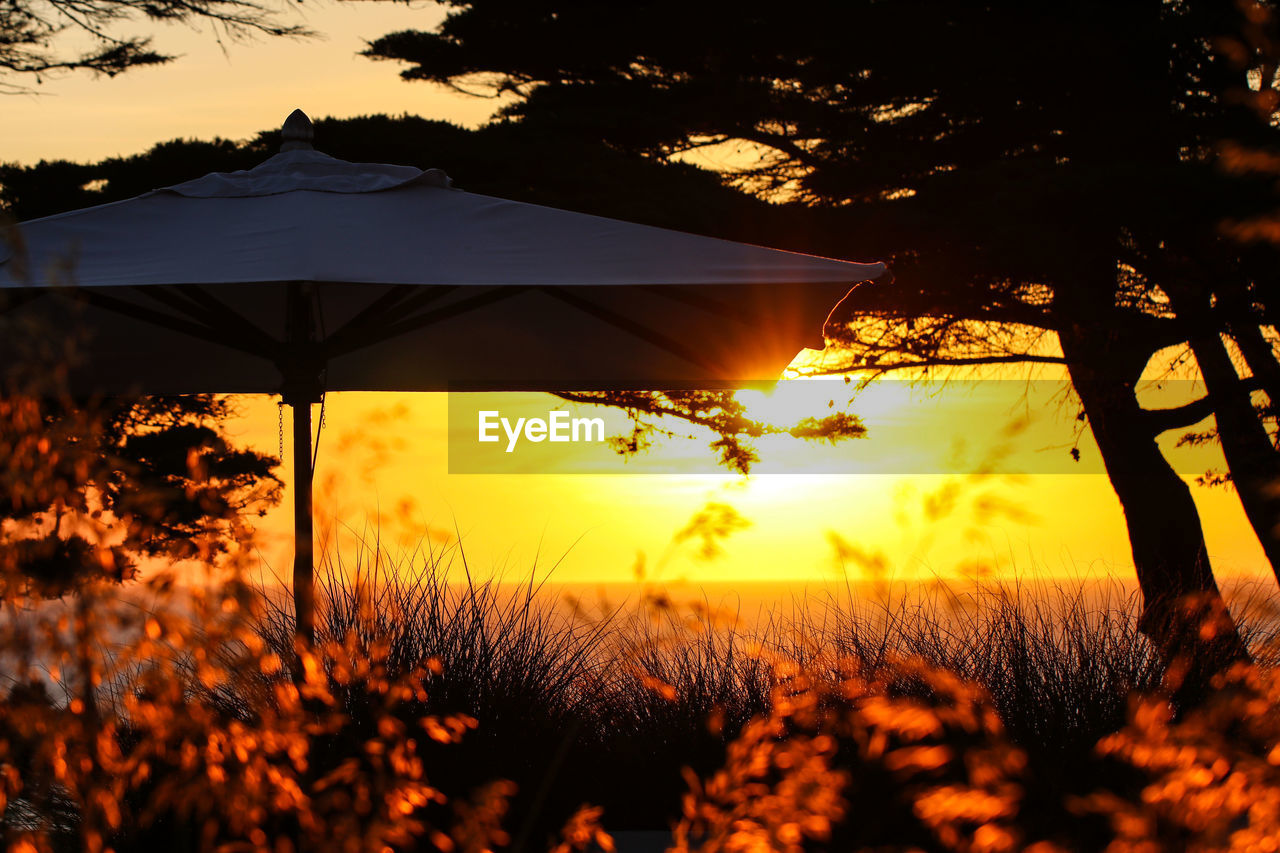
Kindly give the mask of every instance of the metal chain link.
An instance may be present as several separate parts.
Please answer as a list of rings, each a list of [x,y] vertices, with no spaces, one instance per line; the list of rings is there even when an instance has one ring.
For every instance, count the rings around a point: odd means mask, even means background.
[[[282,463],[284,458],[283,449],[284,444],[283,431],[283,409],[285,404],[282,400],[277,402],[278,410],[278,456]]]

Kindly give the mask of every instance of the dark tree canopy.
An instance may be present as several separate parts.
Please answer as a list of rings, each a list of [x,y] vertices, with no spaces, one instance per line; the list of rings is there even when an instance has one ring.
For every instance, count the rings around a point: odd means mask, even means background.
[[[760,155],[738,180],[754,188],[772,185],[809,204],[848,207],[847,216],[833,221],[827,247],[845,254],[894,252],[899,281],[912,265],[945,255],[946,266],[921,268],[932,292],[974,275],[1022,281],[1045,280],[1079,265],[1080,241],[1136,221],[1166,228],[1212,225],[1225,213],[1222,180],[1203,150],[1225,137],[1258,137],[1260,130],[1247,111],[1226,109],[1221,94],[1231,74],[1210,48],[1213,37],[1231,32],[1239,20],[1233,3],[1028,3],[846,2],[807,0],[785,7],[763,2],[650,2],[613,6],[557,0],[523,4],[481,0],[458,5],[436,32],[396,32],[373,42],[366,55],[409,63],[402,76],[523,96],[500,112],[561,137],[600,140],[619,149],[657,158],[728,140],[761,145]]]
[[[257,34],[276,36],[301,36],[311,34],[301,26],[284,23],[281,10],[254,0],[6,0],[0,4],[0,93],[30,91],[26,81],[40,82],[43,76],[53,72],[79,69],[112,76],[133,67],[166,63],[175,57],[153,50],[151,38],[122,32],[122,27],[157,22],[207,23],[221,36],[236,38]]]
[[[897,277],[894,287],[863,287],[845,302],[847,321],[835,336],[847,355],[837,369],[887,370],[1015,362],[1058,363],[1068,368],[1124,510],[1148,610],[1146,628],[1171,650],[1190,635],[1178,614],[1157,600],[1189,593],[1217,594],[1191,494],[1154,445],[1160,430],[1192,424],[1206,412],[1200,403],[1179,412],[1144,413],[1133,389],[1156,351],[1175,346],[1191,350],[1210,390],[1209,403],[1243,505],[1278,573],[1280,504],[1270,483],[1280,480],[1280,461],[1220,334],[1230,332],[1259,376],[1277,363],[1260,328],[1275,323],[1275,259],[1270,247],[1246,252],[1219,227],[1226,220],[1248,222],[1275,202],[1272,184],[1220,168],[1219,149],[1226,141],[1249,151],[1274,138],[1275,97],[1264,103],[1262,122],[1244,92],[1273,93],[1276,62],[1242,32],[1266,18],[1272,4],[1209,0],[1063,3],[803,0],[785,5],[753,1],[682,4],[660,0],[616,6],[557,0],[520,4],[477,0],[457,4],[435,32],[394,32],[372,43],[366,55],[407,63],[403,77],[516,96],[499,116],[657,160],[709,145],[747,145],[751,154],[729,182],[807,211],[821,251],[841,257],[890,257]]]
[[[1211,153],[1219,142],[1264,137],[1271,131],[1223,95],[1244,79],[1242,70],[1213,50],[1220,37],[1237,31],[1242,17],[1231,3],[1030,3],[840,2],[809,0],[782,9],[772,3],[644,3],[612,8],[556,1],[517,5],[484,1],[458,5],[436,32],[396,32],[372,43],[367,55],[409,63],[404,77],[521,95],[501,115],[570,139],[594,140],[649,158],[665,158],[709,144],[744,143],[759,147],[732,181],[747,189],[773,191],[805,206],[810,249],[842,257],[891,257],[897,281],[892,288],[864,288],[847,304],[860,321],[843,330],[851,365],[873,369],[1018,361],[1063,362],[1042,334],[1110,312],[1122,326],[1121,374],[1160,348],[1187,340],[1156,287],[1152,255],[1167,255],[1175,240],[1201,254],[1205,243],[1221,244],[1215,227],[1225,216],[1246,216],[1271,204],[1270,187],[1223,174]],[[1232,269],[1241,289],[1258,289],[1249,271],[1267,268],[1265,256]]]

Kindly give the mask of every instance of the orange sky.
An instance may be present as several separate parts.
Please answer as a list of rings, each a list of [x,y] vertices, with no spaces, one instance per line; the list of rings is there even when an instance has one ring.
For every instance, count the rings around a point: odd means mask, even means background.
[[[799,448],[787,441],[765,443],[760,474],[748,480],[727,474],[448,474],[449,433],[445,395],[341,394],[328,399],[317,481],[327,485],[321,508],[357,531],[379,517],[384,536],[449,541],[458,530],[471,565],[482,572],[501,567],[516,575],[560,562],[555,576],[562,581],[626,580],[642,552],[650,576],[715,581],[837,577],[836,540],[876,554],[897,578],[962,576],[978,564],[1028,574],[1133,576],[1119,506],[1102,474],[1039,473],[974,483],[960,475],[936,473],[919,455],[963,446],[973,459],[998,442],[1012,411],[983,409],[955,391],[932,399],[891,394],[854,406],[871,428],[871,438],[838,448]],[[309,3],[296,7],[299,21],[326,34],[318,41],[263,40],[220,47],[208,34],[171,26],[156,30],[157,49],[182,54],[171,66],[136,70],[112,79],[73,75],[50,79],[32,96],[6,96],[0,160],[26,162],[56,158],[88,160],[140,152],[159,141],[180,137],[246,137],[277,124],[296,106],[315,117],[406,112],[475,126],[491,112],[495,103],[396,78],[397,66],[356,57],[364,41],[400,28],[430,28],[442,15],[433,4]],[[1270,574],[1232,493],[1194,487],[1219,574]],[[751,525],[729,537],[718,560],[699,560],[696,541],[672,546],[672,535],[709,502],[731,504]],[[1073,439],[1074,419],[1041,417],[1018,440],[1015,469],[1058,472]],[[230,430],[265,450],[277,449],[275,401],[247,397]],[[263,523],[263,563],[283,572],[289,560],[289,499]],[[758,412],[782,418],[809,405],[787,391],[755,402]],[[667,443],[650,461],[695,456],[701,471],[709,454],[703,441]],[[932,494],[956,494],[956,509],[944,518],[928,520],[923,509]],[[495,406],[544,410],[555,402],[544,394],[495,401]],[[823,476],[764,472],[809,470],[837,459],[850,473]],[[1210,465],[1211,458],[1169,450],[1189,473]],[[1097,456],[1086,434],[1080,444],[1086,466]],[[975,523],[978,506],[998,509]]]

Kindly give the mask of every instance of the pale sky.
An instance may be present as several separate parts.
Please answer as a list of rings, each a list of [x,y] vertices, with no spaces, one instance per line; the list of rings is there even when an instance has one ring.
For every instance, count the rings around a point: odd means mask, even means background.
[[[140,153],[158,142],[178,138],[248,138],[260,131],[277,127],[294,108],[301,108],[313,118],[408,113],[472,126],[483,121],[491,111],[494,101],[462,95],[440,86],[400,81],[398,63],[376,62],[357,55],[366,42],[402,29],[430,29],[444,16],[439,7],[430,3],[308,1],[287,6],[288,19],[322,33],[320,38],[299,40],[258,38],[248,41],[218,43],[208,25],[197,31],[181,25],[121,28],[121,32],[154,32],[154,49],[180,57],[167,65],[139,68],[111,78],[82,73],[66,73],[50,77],[29,95],[0,96],[4,130],[0,161],[31,163],[44,159],[95,160],[110,156]]]
[[[956,577],[977,564],[1024,574],[1133,577],[1119,506],[1103,474],[1044,473],[989,482],[976,491],[952,475],[920,473],[773,474],[744,481],[731,475],[465,475],[448,473],[447,401],[443,395],[344,394],[330,397],[319,457],[320,508],[346,530],[380,522],[389,537],[447,542],[459,531],[471,565],[482,572],[503,568],[514,575],[561,561],[556,577],[563,581],[626,580],[641,553],[651,576],[711,581],[836,577],[835,540],[881,554],[897,578]],[[491,113],[493,102],[398,78],[399,66],[357,56],[365,41],[402,28],[430,29],[443,15],[433,4],[308,3],[296,6],[298,21],[325,34],[321,40],[259,40],[221,46],[208,34],[173,25],[156,30],[156,49],[182,55],[172,65],[134,70],[113,79],[73,73],[48,79],[34,95],[5,96],[0,160],[28,163],[58,158],[86,161],[141,152],[158,142],[176,138],[246,138],[277,125],[297,106],[315,118],[408,113],[474,127]],[[905,436],[943,448],[964,440],[972,450],[996,440],[1007,413],[965,418],[947,414],[928,421],[936,436],[900,428],[904,406],[936,405],[918,400],[864,411],[873,437],[852,450],[767,448],[765,470],[811,470],[826,463],[821,453],[862,453],[865,460],[888,459],[911,449]],[[1219,575],[1270,573],[1232,493],[1194,487]],[[751,525],[730,537],[717,560],[697,560],[695,542],[672,547],[672,535],[708,502],[732,504]],[[277,451],[277,409],[274,399],[245,398],[230,431],[264,450]],[[289,499],[263,523],[263,563],[284,573],[291,551],[286,535],[291,511]],[[1065,454],[1074,430],[1069,418],[1030,446],[1031,451]],[[921,510],[940,491],[961,494],[958,508],[944,519],[927,520]],[[1016,511],[989,513],[975,525],[975,499]],[[710,454],[702,441],[664,452]],[[1080,446],[1087,462],[1095,451],[1086,435]]]

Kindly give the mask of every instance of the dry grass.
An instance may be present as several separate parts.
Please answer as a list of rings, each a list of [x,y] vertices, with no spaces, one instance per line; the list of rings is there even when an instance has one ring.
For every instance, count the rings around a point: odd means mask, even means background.
[[[186,614],[133,612],[126,622],[108,622],[105,610],[81,606],[65,630],[51,623],[48,639],[104,675],[90,719],[73,705],[89,695],[70,680],[66,701],[12,688],[0,710],[0,764],[4,765],[6,840],[47,850],[79,848],[90,837],[104,849],[271,850],[298,843],[316,850],[579,850],[602,841],[599,820],[614,829],[675,828],[678,849],[706,851],[866,849],[977,851],[1056,850],[1264,849],[1280,820],[1280,742],[1269,601],[1249,601],[1244,626],[1265,665],[1235,672],[1219,696],[1176,719],[1161,688],[1164,670],[1137,628],[1138,600],[1069,588],[986,587],[964,596],[945,589],[913,602],[837,597],[779,610],[749,626],[704,605],[684,608],[653,595],[645,608],[584,620],[532,580],[516,586],[473,577],[458,550],[395,556],[367,547],[322,568],[317,645],[301,678],[291,670],[289,597],[228,585]],[[117,593],[105,586],[95,592],[104,608]],[[121,626],[131,626],[133,640],[121,648]],[[115,652],[99,641],[110,624]]]
[[[925,600],[891,602],[835,596],[782,610],[751,626],[703,606],[660,605],[583,620],[531,581],[516,585],[474,579],[458,551],[423,552],[398,559],[366,548],[347,567],[330,564],[322,582],[320,636],[334,638],[351,634],[388,646],[388,660],[401,669],[435,659],[442,667],[428,681],[426,711],[468,714],[480,722],[436,775],[460,791],[500,778],[516,781],[510,816],[519,846],[544,841],[581,803],[599,804],[614,828],[666,828],[679,816],[689,767],[696,777],[711,774],[724,763],[725,749],[755,721],[776,713],[777,661],[791,661],[815,681],[838,684],[853,662],[866,679],[882,679],[906,660],[980,687],[1000,721],[1002,737],[1027,756],[1036,786],[1027,796],[1055,802],[1088,791],[1104,767],[1092,747],[1126,725],[1133,696],[1158,691],[1165,673],[1150,644],[1136,629],[1141,600],[1117,587],[1100,592],[1062,586],[1031,588],[987,586],[960,596],[946,589]],[[275,609],[263,628],[268,639],[281,648],[290,622],[287,611]],[[899,696],[932,697],[929,681],[896,678],[893,687]],[[1270,623],[1245,623],[1258,650],[1269,649]],[[1251,614],[1268,612],[1252,603]]]

